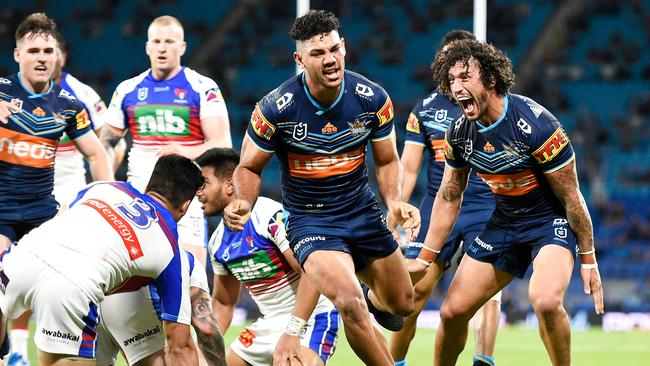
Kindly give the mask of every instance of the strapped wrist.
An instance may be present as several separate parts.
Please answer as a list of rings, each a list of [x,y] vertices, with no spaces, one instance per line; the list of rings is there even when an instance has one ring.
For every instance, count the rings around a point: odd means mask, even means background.
[[[303,319],[292,314],[290,315],[287,325],[285,329],[285,333],[292,336],[299,336],[302,332],[306,325],[307,321]]]

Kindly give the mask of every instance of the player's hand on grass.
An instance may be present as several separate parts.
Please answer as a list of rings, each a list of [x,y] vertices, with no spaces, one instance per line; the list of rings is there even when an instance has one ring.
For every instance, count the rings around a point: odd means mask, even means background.
[[[300,344],[299,337],[297,336],[284,333],[280,338],[276,346],[273,356],[273,366],[281,366],[288,365],[292,366],[297,365],[303,365],[299,357],[300,353]]]
[[[243,231],[244,226],[250,217],[251,211],[251,204],[244,200],[238,199],[234,199],[224,210],[223,217],[225,225],[234,231]]]
[[[5,101],[0,101],[0,122],[4,124],[7,124],[9,120],[9,116],[14,113],[18,113],[22,112],[22,110],[19,104],[19,102],[14,102],[10,103]]]
[[[601,279],[598,268],[580,268],[580,274],[583,282],[584,292],[587,295],[591,295],[593,299],[595,307],[595,312],[600,315],[604,313],[604,297]]]
[[[419,210],[414,206],[404,202],[397,201],[393,201],[388,204],[388,215],[390,220],[391,216],[395,223],[405,229],[406,233],[406,241],[414,241],[417,237],[421,224],[421,220]]]
[[[414,259],[406,259],[407,270],[408,270],[413,286],[422,279],[425,275],[429,267],[428,267],[423,263]]]

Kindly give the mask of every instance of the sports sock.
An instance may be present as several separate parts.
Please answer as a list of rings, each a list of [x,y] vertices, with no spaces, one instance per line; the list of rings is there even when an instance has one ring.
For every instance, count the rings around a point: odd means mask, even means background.
[[[28,355],[28,338],[29,332],[25,329],[12,329],[9,334],[12,350],[12,352],[18,353],[25,357],[29,356]]]
[[[395,366],[407,366],[407,361],[405,358],[404,360],[396,361],[395,362]]]
[[[473,366],[496,366],[496,360],[493,358],[489,356],[485,355],[475,355],[473,358]]]

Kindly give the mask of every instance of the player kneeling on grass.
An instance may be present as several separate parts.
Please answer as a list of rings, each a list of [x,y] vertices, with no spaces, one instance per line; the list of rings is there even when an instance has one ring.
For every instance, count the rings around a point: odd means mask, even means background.
[[[227,365],[282,365],[287,364],[324,365],[332,355],[335,347],[339,325],[339,314],[332,303],[314,289],[309,280],[301,280],[301,269],[289,247],[282,221],[282,204],[261,196],[253,207],[250,219],[244,226],[243,231],[238,232],[224,226],[222,221],[210,239],[208,248],[214,269],[214,306],[222,331],[226,332],[232,320],[234,307],[239,295],[240,284],[244,284],[260,310],[261,316],[254,323],[247,327],[231,345],[227,353]],[[206,184],[198,193],[205,215],[222,215],[225,207],[235,199],[232,174],[239,161],[239,154],[233,149],[210,149],[195,160],[202,168]]]
[[[144,194],[137,191],[127,182],[102,182],[93,184],[81,191],[69,209],[32,231],[2,255],[0,265],[0,338],[5,338],[7,317],[13,319],[29,308],[36,314],[36,331],[34,340],[39,350],[40,365],[94,365],[96,352],[96,328],[98,320],[98,306],[106,295],[135,289],[149,283],[154,284],[160,297],[164,333],[167,341],[166,355],[172,365],[197,364],[196,346],[189,335],[189,264],[186,256],[178,248],[176,223],[185,213],[196,192],[203,184],[201,173],[192,160],[176,155],[167,155],[158,160]]]

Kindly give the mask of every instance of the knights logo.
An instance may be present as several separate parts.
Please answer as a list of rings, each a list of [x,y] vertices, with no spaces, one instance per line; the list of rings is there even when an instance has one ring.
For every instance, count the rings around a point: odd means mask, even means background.
[[[295,140],[300,141],[301,141],[307,137],[307,124],[303,122],[300,122],[295,125],[294,126],[293,135],[292,135]]]
[[[494,153],[495,151],[495,149],[493,145],[489,142],[488,142],[484,145],[483,150],[484,152],[489,153]]]
[[[437,122],[442,122],[446,121],[448,112],[446,109],[442,109],[440,110],[436,110],[434,116],[434,120]]]
[[[148,88],[146,87],[141,87],[143,88],[139,88],[138,91],[137,96],[138,100],[143,101],[147,98],[148,94]]]
[[[330,122],[328,122],[321,130],[323,134],[332,134],[337,132],[337,127]]]

